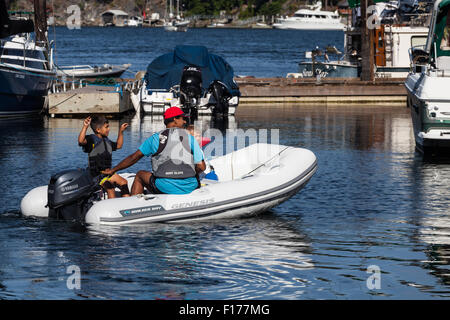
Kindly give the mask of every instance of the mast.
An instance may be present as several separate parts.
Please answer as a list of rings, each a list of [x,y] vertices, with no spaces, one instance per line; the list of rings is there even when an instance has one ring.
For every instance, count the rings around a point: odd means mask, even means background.
[[[46,0],[34,0],[34,6],[35,24],[35,28],[36,40],[41,42],[45,44],[47,48],[47,39],[46,35],[47,29],[46,6]]]
[[[34,29],[36,36],[36,43],[39,43],[45,47],[46,49],[44,52],[45,57],[47,62],[45,63],[48,70],[51,68],[49,60],[49,45],[46,33],[47,31],[46,3],[46,0],[34,0],[35,27]]]

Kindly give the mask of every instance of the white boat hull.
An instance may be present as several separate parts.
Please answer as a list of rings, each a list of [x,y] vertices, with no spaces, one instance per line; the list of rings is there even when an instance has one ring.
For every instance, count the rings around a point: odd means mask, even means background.
[[[423,153],[442,152],[450,152],[450,96],[447,91],[450,86],[450,76],[442,76],[440,71],[431,72],[411,73],[407,78],[405,84],[408,95],[408,106],[410,108],[415,140],[417,149]]]
[[[326,23],[311,23],[295,21],[286,21],[286,20],[280,23],[274,23],[273,26],[276,29],[280,29],[303,30],[325,30],[323,31],[330,30],[328,31],[336,30],[340,31],[344,30],[345,26],[344,25],[340,23],[336,24]]]
[[[140,104],[144,113],[157,115],[162,114],[169,108],[172,106],[179,106],[180,104],[179,98],[175,96],[172,92],[164,91],[153,91],[150,95],[148,92],[144,84],[141,89],[140,96]],[[206,97],[201,98],[199,105],[198,112],[199,115],[211,115],[212,111],[208,104],[215,102],[211,94],[207,94]],[[236,111],[237,107],[239,103],[239,97],[234,95],[229,101],[229,108],[228,115],[234,115]]]
[[[202,187],[186,195],[150,194],[121,198],[109,199],[96,202],[87,212],[85,220],[90,224],[105,224],[109,225],[138,224],[156,222],[181,222],[242,217],[255,215],[265,211],[287,200],[304,187],[317,170],[317,163],[315,155],[311,151],[304,149],[277,145],[255,144],[248,147],[214,159],[209,162],[215,169],[220,181],[202,180]],[[22,215],[48,217],[48,210],[45,206],[47,199],[47,186],[42,186],[31,190],[21,201],[21,211]],[[134,174],[122,174],[128,181],[130,186],[134,178]]]

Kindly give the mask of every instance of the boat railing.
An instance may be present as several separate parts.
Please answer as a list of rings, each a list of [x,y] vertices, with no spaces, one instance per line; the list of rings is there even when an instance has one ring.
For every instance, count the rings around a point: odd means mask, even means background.
[[[408,19],[405,19],[408,25],[415,26],[426,26],[429,24],[429,20],[431,17],[431,13],[412,13],[408,14],[406,13],[402,15]]]
[[[74,65],[72,66],[63,66],[59,67],[59,69],[66,70],[71,70],[82,69],[86,69],[86,68],[94,70],[93,69],[95,68],[89,65]]]
[[[35,50],[35,49],[37,45],[40,47],[45,47],[45,42],[43,41],[35,41],[31,42],[29,38],[28,38],[24,41],[17,41],[13,39],[0,39],[1,52],[0,59],[0,63],[2,63],[2,58],[4,54],[5,49],[18,49],[16,48],[9,48],[5,47],[7,43],[12,43],[20,45],[23,53],[23,67],[26,67],[26,58],[31,58],[26,55],[27,50]],[[30,48],[30,42],[34,44],[34,48]],[[48,63],[50,61],[44,60]]]
[[[426,70],[426,69],[429,64],[429,56],[428,52],[425,51],[425,45],[418,45],[412,47],[408,49],[408,52],[410,60],[410,72],[415,73],[421,73],[421,72]]]
[[[57,93],[66,92],[70,90],[80,89],[86,87],[90,85],[99,85],[99,84],[92,83],[83,79],[68,80],[63,78],[61,78],[54,81],[51,87],[51,93]],[[121,93],[127,91],[136,93],[140,90],[143,85],[143,79],[138,79],[133,81],[126,81],[117,83],[110,85],[100,85],[101,86],[112,87],[111,91],[119,92]]]

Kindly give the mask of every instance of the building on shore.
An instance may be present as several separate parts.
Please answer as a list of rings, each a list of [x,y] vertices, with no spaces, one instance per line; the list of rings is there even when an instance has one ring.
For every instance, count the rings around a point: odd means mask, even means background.
[[[114,9],[116,10],[110,10],[106,11],[101,14],[103,23],[103,26],[113,26],[122,27],[127,25],[128,15],[127,13],[121,10]]]

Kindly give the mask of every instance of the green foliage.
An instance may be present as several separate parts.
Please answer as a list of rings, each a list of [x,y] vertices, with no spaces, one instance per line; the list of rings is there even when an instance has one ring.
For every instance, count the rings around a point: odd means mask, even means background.
[[[240,8],[239,17],[240,19],[244,19],[259,15],[275,15],[281,13],[282,5],[287,0],[182,0],[181,2],[182,8],[186,11],[186,15],[219,15],[220,11],[226,11],[228,15],[234,9]]]

